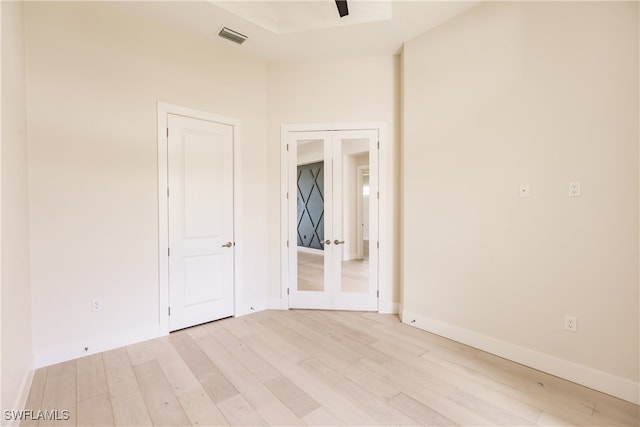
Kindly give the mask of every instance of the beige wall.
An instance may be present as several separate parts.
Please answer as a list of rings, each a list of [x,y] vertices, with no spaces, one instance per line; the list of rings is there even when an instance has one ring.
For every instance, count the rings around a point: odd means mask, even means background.
[[[639,374],[639,241],[638,4],[634,2],[502,3],[485,3],[404,45],[404,245],[404,314],[418,318],[423,327],[459,333],[529,351],[548,361],[562,360],[598,371],[637,389]],[[564,331],[564,314],[577,316],[577,333]],[[580,180],[582,197],[568,198],[568,184]],[[519,198],[519,184],[530,184],[530,198]]]
[[[34,343],[37,365],[82,355],[86,345],[90,352],[158,335],[158,235],[156,102],[160,101],[240,119],[242,123],[241,182],[241,218],[237,240],[237,284],[242,312],[266,307],[266,201],[266,143],[266,69],[264,64],[216,51],[208,42],[120,12],[118,8],[90,2],[26,3],[26,22],[31,216]],[[101,297],[105,308],[100,312],[91,312],[91,300]]]
[[[1,84],[2,89],[1,176],[1,288],[2,302],[0,322],[1,326],[1,359],[0,372],[1,376],[0,409],[20,409],[20,401],[33,365],[29,243],[29,218],[27,164],[27,149],[24,58],[24,19],[22,3],[17,2],[1,2],[2,75]]]
[[[395,56],[384,56],[301,63],[271,64],[268,68],[268,168],[269,220],[269,297],[278,298],[280,294],[280,155],[281,151],[280,126],[284,124],[341,123],[364,121],[381,121],[386,123],[387,129],[386,165],[380,165],[388,171],[386,182],[381,182],[381,194],[388,206],[393,206],[388,223],[381,224],[381,233],[391,236],[389,252],[394,262],[386,277],[380,277],[381,283],[394,284],[395,288],[389,300],[399,302],[398,277],[399,272],[398,263],[399,236],[397,232],[399,213],[397,178],[399,157],[399,58]]]

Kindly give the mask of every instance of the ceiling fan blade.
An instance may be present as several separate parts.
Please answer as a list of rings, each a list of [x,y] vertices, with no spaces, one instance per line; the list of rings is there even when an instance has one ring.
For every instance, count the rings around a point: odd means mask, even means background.
[[[342,17],[349,15],[348,5],[347,4],[347,0],[335,0],[337,8],[338,8],[339,16]]]

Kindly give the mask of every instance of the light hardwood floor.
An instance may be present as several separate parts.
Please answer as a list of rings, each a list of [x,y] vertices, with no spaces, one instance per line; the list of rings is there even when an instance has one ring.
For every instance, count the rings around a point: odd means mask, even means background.
[[[297,262],[298,270],[298,282],[297,289],[301,291],[324,291],[324,256],[320,254],[314,254],[306,252],[298,252],[298,258]],[[366,258],[342,261],[341,266],[341,288],[342,292],[368,292],[369,288],[369,261],[367,256]]]
[[[202,425],[471,425],[475,426],[516,425],[638,425],[640,407],[400,323],[397,316],[352,312],[292,311],[265,311],[238,318],[231,318],[177,332],[165,337],[36,370],[26,409],[70,410],[71,419],[63,425]],[[31,421],[21,425],[37,425]]]

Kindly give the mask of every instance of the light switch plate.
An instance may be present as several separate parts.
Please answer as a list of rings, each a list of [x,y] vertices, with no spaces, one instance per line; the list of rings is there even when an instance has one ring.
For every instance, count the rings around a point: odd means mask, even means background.
[[[572,197],[577,197],[581,196],[581,186],[580,182],[570,182],[569,185],[569,196]]]

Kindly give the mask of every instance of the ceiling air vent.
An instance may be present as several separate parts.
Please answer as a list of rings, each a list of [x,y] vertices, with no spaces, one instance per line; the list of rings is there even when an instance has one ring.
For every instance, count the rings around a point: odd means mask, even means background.
[[[224,27],[219,31],[218,35],[221,37],[241,45],[244,41],[246,41],[248,37],[240,33],[230,29],[226,27]]]

